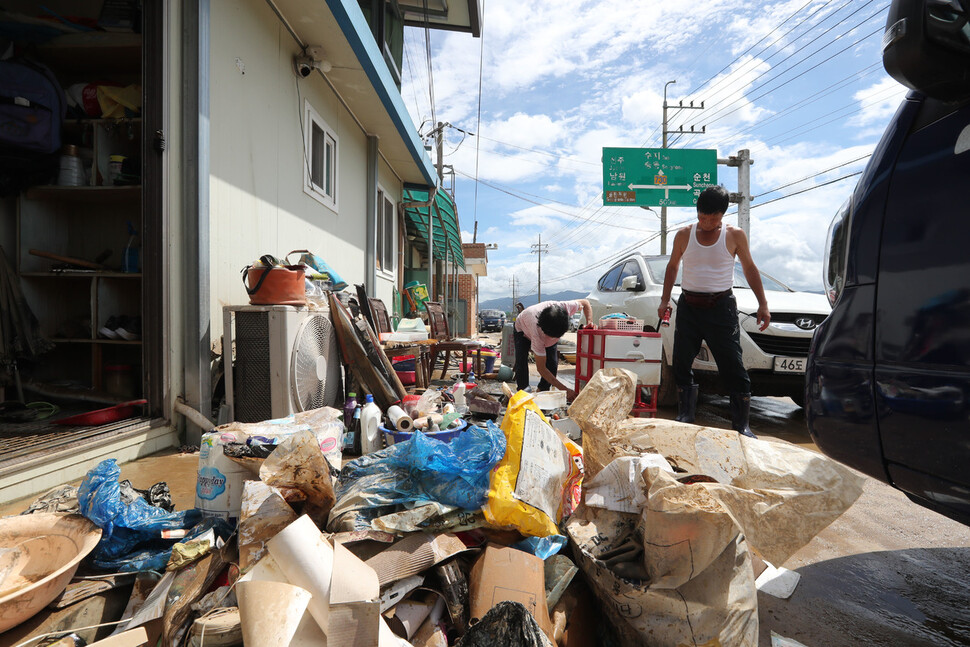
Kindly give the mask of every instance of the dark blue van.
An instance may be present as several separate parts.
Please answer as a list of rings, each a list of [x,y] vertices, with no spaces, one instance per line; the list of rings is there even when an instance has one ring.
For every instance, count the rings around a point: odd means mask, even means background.
[[[912,89],[885,132],[855,190],[830,225],[823,275],[833,311],[814,335],[807,368],[806,395],[808,427],[816,444],[825,454],[900,489],[916,502],[970,525],[970,35],[966,2],[943,0],[893,0],[885,33],[883,62],[890,75]]]

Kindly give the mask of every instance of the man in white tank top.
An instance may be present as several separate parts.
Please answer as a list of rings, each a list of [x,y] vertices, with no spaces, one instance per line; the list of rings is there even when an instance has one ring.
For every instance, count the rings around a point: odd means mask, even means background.
[[[721,223],[729,202],[728,192],[722,185],[703,190],[697,201],[698,222],[677,231],[665,275],[663,292],[658,311],[661,320],[670,306],[670,295],[683,258],[682,295],[678,298],[672,367],[678,390],[678,421],[694,423],[698,386],[693,381],[691,366],[702,342],[706,341],[730,394],[733,429],[746,436],[753,437],[748,424],[751,393],[750,380],[743,364],[740,342],[740,329],[736,301],[732,293],[735,259],[740,262],[745,278],[758,300],[759,306],[756,316],[760,330],[765,330],[770,322],[770,315],[759,271],[752,259],[746,237],[742,229]]]

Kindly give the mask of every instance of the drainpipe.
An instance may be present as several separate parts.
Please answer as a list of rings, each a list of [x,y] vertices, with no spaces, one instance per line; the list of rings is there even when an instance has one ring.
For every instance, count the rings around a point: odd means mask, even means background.
[[[378,147],[379,137],[372,135],[367,135],[366,170],[366,211],[367,215],[366,226],[366,242],[365,257],[366,269],[364,274],[367,294],[371,296],[376,296],[376,265],[377,229],[378,207],[377,203],[378,183]]]
[[[210,231],[209,210],[210,137],[209,124],[209,98],[210,4],[208,0],[186,3],[182,19],[182,67],[183,83],[182,120],[184,160],[183,173],[183,218],[181,275],[184,379],[184,399],[189,406],[197,411],[211,411],[210,343],[209,238]],[[202,427],[191,421],[186,427],[186,443],[197,445],[201,443]]]

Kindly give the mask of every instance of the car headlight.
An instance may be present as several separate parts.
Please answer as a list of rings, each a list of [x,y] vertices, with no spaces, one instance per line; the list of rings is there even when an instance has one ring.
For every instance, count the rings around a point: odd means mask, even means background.
[[[834,307],[844,287],[846,275],[848,238],[851,210],[851,198],[845,202],[834,218],[829,226],[823,263],[823,281],[825,292],[830,305]]]

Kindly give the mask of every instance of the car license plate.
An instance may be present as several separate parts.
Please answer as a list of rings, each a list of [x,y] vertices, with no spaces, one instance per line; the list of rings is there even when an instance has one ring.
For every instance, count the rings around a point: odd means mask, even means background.
[[[778,357],[777,355],[774,359],[774,371],[784,373],[806,373],[807,358]]]

